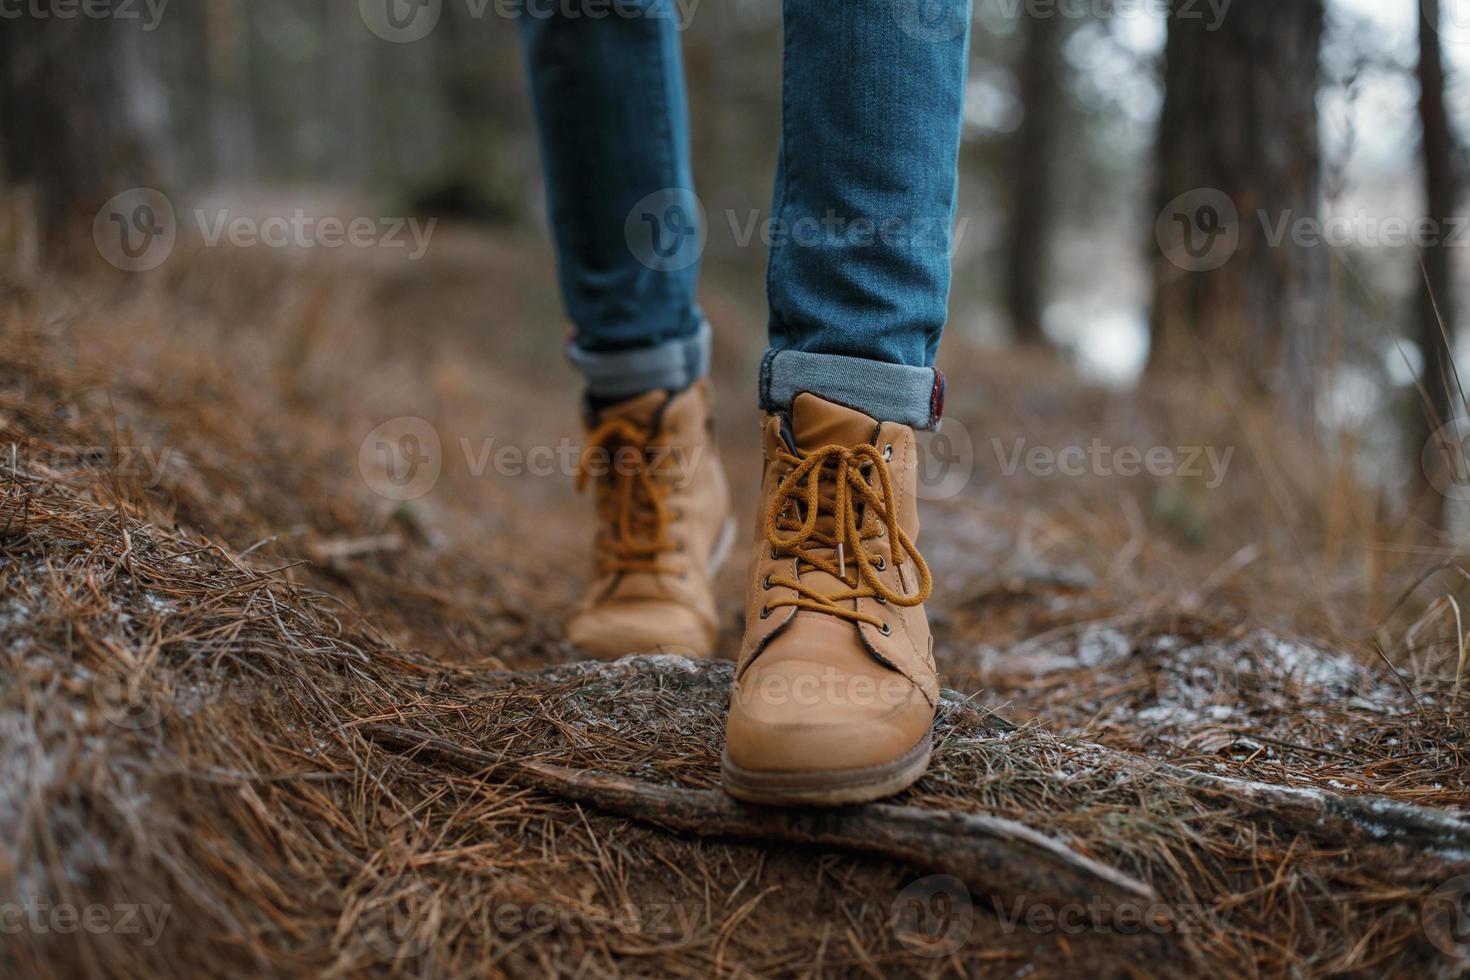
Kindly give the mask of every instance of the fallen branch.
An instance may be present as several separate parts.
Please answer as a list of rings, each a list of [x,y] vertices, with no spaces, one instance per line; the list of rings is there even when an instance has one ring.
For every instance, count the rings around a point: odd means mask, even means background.
[[[1003,892],[1031,904],[1154,899],[1151,886],[1067,848],[1064,844],[1014,821],[988,816],[884,804],[823,809],[761,807],[741,803],[720,792],[658,785],[617,775],[507,757],[499,753],[470,748],[444,738],[396,726],[367,723],[359,728],[367,737],[417,758],[433,759],[480,777],[542,791],[610,813],[685,834],[775,843],[830,846],[897,859],[929,872],[952,874],[979,895]]]
[[[1154,771],[1179,779],[1196,795],[1218,799],[1242,807],[1256,816],[1284,828],[1340,843],[1366,843],[1404,847],[1435,855],[1454,864],[1470,865],[1470,815],[1410,804],[1370,795],[1354,796],[1331,793],[1317,789],[1278,785],[1194,771],[1179,767],[1153,763]]]

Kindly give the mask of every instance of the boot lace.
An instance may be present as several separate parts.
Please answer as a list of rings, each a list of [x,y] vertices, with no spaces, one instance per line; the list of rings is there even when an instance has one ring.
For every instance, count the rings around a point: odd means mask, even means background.
[[[842,603],[870,597],[905,608],[920,605],[928,598],[932,585],[930,570],[915,545],[899,525],[886,452],[865,443],[852,448],[833,444],[805,454],[778,450],[778,460],[791,467],[772,496],[765,515],[765,532],[774,557],[795,556],[799,576],[802,566],[820,570],[842,581],[848,588],[828,595],[792,577],[769,576],[765,586],[792,588],[798,596],[768,602],[765,612],[783,605],[820,612],[889,630],[882,618]],[[919,571],[918,592],[907,596],[886,586],[877,575],[885,566],[882,556],[871,555],[865,542],[886,532],[890,538],[895,565],[911,559]]]
[[[653,432],[625,419],[612,417],[592,430],[579,460],[576,487],[582,493],[590,481],[596,479],[598,515],[604,529],[599,538],[598,569],[601,574],[640,572],[656,574],[677,574],[679,570],[668,567],[659,557],[680,548],[666,533],[672,513],[666,499],[667,491],[650,465],[648,447]],[[596,473],[594,464],[607,464],[605,473]]]

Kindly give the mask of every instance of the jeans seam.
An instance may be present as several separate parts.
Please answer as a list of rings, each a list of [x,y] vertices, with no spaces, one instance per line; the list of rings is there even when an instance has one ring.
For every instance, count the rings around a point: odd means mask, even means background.
[[[780,227],[787,203],[790,178],[790,164],[787,151],[790,139],[791,109],[790,96],[791,30],[792,21],[788,4],[782,3],[782,28],[783,34],[782,61],[781,130],[777,166],[777,184],[774,197],[773,227]],[[784,322],[777,316],[775,298],[775,268],[778,255],[784,253],[785,243],[781,241],[772,245],[768,257],[766,274],[767,282],[768,334],[773,332],[770,327],[780,323],[783,338],[786,333]]]

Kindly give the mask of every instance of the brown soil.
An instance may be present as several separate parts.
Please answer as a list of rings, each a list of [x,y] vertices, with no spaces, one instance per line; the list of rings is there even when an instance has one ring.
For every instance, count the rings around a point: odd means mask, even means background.
[[[932,772],[897,803],[1013,818],[1156,889],[1139,911],[1038,908],[1003,877],[961,894],[927,868],[838,849],[696,838],[391,750],[363,734],[386,721],[503,754],[693,789],[715,788],[729,666],[665,656],[583,665],[561,634],[583,576],[590,516],[565,475],[497,474],[494,451],[576,443],[576,382],[560,357],[560,316],[541,247],[445,230],[423,263],[205,253],[179,256],[150,276],[5,282],[0,327],[0,906],[0,970],[18,976],[643,974],[650,975],[1453,975],[1459,967],[1430,893],[1470,870],[1470,831],[1448,819],[1440,841],[1413,822],[1466,807],[1467,698],[1456,690],[1458,604],[1468,575],[1355,479],[1341,447],[1308,443],[1217,380],[1122,394],[1086,387],[1056,362],[946,341],[952,422],[932,454],[975,463],[959,492],[928,505],[921,544],[936,572],[936,651],[950,699]],[[748,396],[761,342],[758,297],[706,296],[719,336],[720,430],[742,517],[754,511],[756,413]],[[1004,473],[1014,447],[1087,445],[1095,436],[1111,446],[1235,448],[1226,476]],[[375,425],[404,415],[427,419],[440,439],[442,472],[431,493],[404,503],[385,500],[358,450]],[[738,644],[742,568],[721,577],[724,657]],[[61,907],[105,908],[93,930],[57,918]],[[1254,794],[1258,784],[1304,790],[1292,805]],[[928,939],[893,924],[896,909],[928,930]]]

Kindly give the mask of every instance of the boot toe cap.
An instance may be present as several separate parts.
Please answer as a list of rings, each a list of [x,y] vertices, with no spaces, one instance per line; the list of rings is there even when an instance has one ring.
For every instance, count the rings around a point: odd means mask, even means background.
[[[693,610],[677,603],[655,600],[620,602],[616,604],[584,610],[569,623],[566,637],[582,653],[598,659],[613,659],[632,654],[675,654],[690,657],[706,657],[712,651],[715,629]]]
[[[917,686],[903,675],[874,663],[872,671],[848,671],[815,661],[786,659],[769,665],[754,662],[739,681],[731,703],[726,733],[726,751],[730,762],[744,770],[772,772],[836,772],[882,766],[908,753],[924,738],[933,721],[934,709]]]

